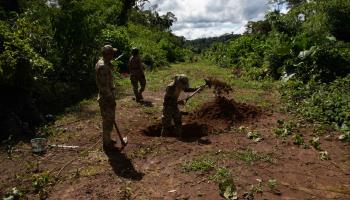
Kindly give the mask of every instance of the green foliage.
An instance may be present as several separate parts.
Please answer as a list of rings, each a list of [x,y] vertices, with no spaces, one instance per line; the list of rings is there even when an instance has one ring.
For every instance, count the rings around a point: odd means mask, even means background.
[[[282,97],[286,100],[289,110],[299,113],[306,118],[310,120],[323,122],[328,123],[333,123],[340,128],[344,124],[350,124],[350,116],[349,112],[350,106],[349,104],[350,100],[350,96],[348,89],[350,86],[350,76],[347,77],[338,79],[328,84],[314,81],[310,81],[309,83],[305,84],[300,81],[291,81],[284,84],[281,88]]]
[[[283,120],[278,120],[277,122],[278,126],[275,130],[274,128],[274,132],[277,136],[284,137],[285,137],[292,134],[293,129],[295,126],[295,124],[290,122],[286,122]]]
[[[4,200],[19,200],[22,196],[23,198],[23,193],[15,187],[13,188],[12,188],[11,192],[8,192],[3,199]]]
[[[309,142],[311,146],[313,146],[316,150],[321,151],[321,147],[320,144],[321,146],[320,139],[319,137],[313,137]]]
[[[51,7],[41,0],[32,0],[28,1],[20,0],[12,3],[0,10],[0,89],[8,95],[0,99],[0,132],[6,132],[10,129],[18,134],[21,129],[20,125],[29,123],[30,127],[39,125],[45,121],[45,115],[64,111],[65,107],[72,105],[82,99],[90,96],[96,92],[94,67],[101,53],[101,46],[109,42],[119,49],[119,54],[124,53],[123,57],[115,63],[122,72],[126,72],[132,46],[139,47],[144,61],[148,66],[154,68],[166,65],[170,62],[183,61],[185,55],[182,49],[183,43],[183,38],[178,37],[169,32],[169,27],[176,18],[173,14],[169,13],[164,16],[159,16],[156,12],[147,13],[137,8],[135,0],[86,0],[82,1],[60,0],[58,7]],[[135,13],[140,17],[156,19],[149,27],[128,21],[130,12]],[[8,127],[9,121],[16,120],[18,127]]]
[[[253,132],[248,132],[247,134],[247,138],[254,141],[254,142],[258,142],[262,140],[263,139],[260,133],[259,133],[255,131],[251,131]]]
[[[214,181],[216,182],[220,182],[229,178],[231,178],[231,174],[228,168],[224,167],[219,167],[221,168],[216,169],[216,173],[213,175],[209,177],[209,179]]]
[[[237,189],[233,180],[231,179],[225,179],[225,180],[219,183],[219,187],[220,195],[226,199],[229,200],[234,200],[238,199],[238,196]]]
[[[293,143],[297,145],[303,145],[304,144],[304,140],[302,136],[303,135],[297,134],[296,133],[293,137],[293,141],[294,139]]]
[[[237,151],[232,153],[232,157],[236,159],[244,161],[246,164],[251,165],[255,163],[253,162],[259,161],[263,161],[271,163],[275,163],[275,160],[272,153],[261,152],[251,149],[247,149],[245,150]]]
[[[104,29],[102,30],[102,34],[101,39],[103,40],[99,43],[108,43],[112,45],[114,47],[118,49],[117,55],[118,54],[119,55],[123,52],[123,56],[118,60],[116,64],[119,69],[119,71],[126,72],[127,70],[127,64],[131,55],[131,48],[132,48],[130,39],[129,37],[127,28],[123,27],[113,26],[115,25],[109,25]]]
[[[349,123],[345,123],[340,127],[341,135],[339,136],[339,140],[344,141],[349,141],[350,143],[350,127]]]
[[[276,179],[269,179],[268,182],[268,187],[272,190],[276,189],[276,188],[278,184]]]
[[[187,161],[183,163],[181,163],[181,168],[185,171],[189,172],[190,171],[198,171],[207,172],[215,168],[215,162],[211,159],[209,157],[203,156],[201,157],[191,161]]]

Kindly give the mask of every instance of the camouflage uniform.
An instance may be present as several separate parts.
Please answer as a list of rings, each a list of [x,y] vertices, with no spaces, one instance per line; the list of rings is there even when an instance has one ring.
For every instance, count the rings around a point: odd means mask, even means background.
[[[111,133],[113,129],[113,125],[115,121],[115,110],[116,106],[115,97],[115,87],[113,83],[112,69],[112,65],[110,62],[108,63],[101,58],[96,65],[96,81],[99,92],[98,100],[100,108],[102,118],[103,132],[103,145],[109,145],[115,143],[111,139]]]
[[[143,99],[142,94],[142,93],[145,89],[146,85],[146,81],[144,71],[144,67],[141,61],[141,59],[139,55],[135,55],[130,58],[129,64],[130,78],[133,89],[133,91],[137,101]],[[140,89],[138,89],[139,87],[139,82],[140,84]]]
[[[162,130],[161,134],[162,136],[167,134],[172,131],[171,130],[171,122],[174,121],[175,128],[175,132],[178,136],[182,137],[181,133],[182,133],[181,129],[182,121],[182,115],[178,107],[178,99],[182,91],[187,92],[193,92],[197,90],[197,88],[189,88],[188,80],[186,76],[182,75],[178,76],[176,76],[174,81],[170,84],[167,86],[163,104],[162,126]],[[182,82],[181,77],[185,77],[186,81]]]

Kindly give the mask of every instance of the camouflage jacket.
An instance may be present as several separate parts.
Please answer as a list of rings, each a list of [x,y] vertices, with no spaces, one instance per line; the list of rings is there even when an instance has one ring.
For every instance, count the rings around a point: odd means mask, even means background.
[[[132,56],[129,61],[128,67],[129,67],[130,74],[133,75],[140,75],[144,74],[144,66],[141,60],[140,56]]]
[[[176,86],[175,82],[173,82],[167,86],[163,104],[165,106],[177,106],[178,102],[178,99],[182,91],[187,92],[193,92],[197,90],[197,88],[187,88],[183,90]]]
[[[103,59],[100,59],[97,63],[95,68],[96,70],[96,83],[99,91],[99,95],[98,100],[102,99],[103,100],[109,99],[110,101],[111,97],[114,101],[115,97],[115,87],[113,81],[112,68],[112,64],[110,63],[106,64]]]

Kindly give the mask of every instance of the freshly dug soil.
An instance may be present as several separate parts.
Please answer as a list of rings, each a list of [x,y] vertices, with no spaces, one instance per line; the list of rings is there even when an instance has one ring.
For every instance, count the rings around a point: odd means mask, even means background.
[[[261,113],[261,109],[251,105],[243,103],[237,103],[234,99],[230,99],[223,97],[217,97],[214,101],[205,103],[196,111],[192,114],[190,118],[194,120],[194,119],[207,120],[207,121],[214,120],[221,120],[229,122],[239,122],[252,119],[257,117]]]
[[[232,99],[228,99],[224,97],[217,97],[214,101],[203,104],[199,109],[192,113],[188,116],[184,116],[182,130],[182,136],[185,138],[200,138],[207,135],[211,132],[218,130],[223,130],[231,126],[235,123],[252,120],[258,116],[261,112],[261,110],[254,106],[243,103],[237,103]],[[141,130],[141,133],[144,135],[154,137],[159,137],[161,133],[162,126],[160,122],[159,124],[152,125],[145,129]],[[173,133],[172,133],[166,137],[179,137]]]

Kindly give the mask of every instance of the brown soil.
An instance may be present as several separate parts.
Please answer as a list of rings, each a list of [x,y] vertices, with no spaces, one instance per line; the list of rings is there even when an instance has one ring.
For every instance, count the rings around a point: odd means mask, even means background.
[[[208,135],[212,132],[221,132],[235,124],[241,123],[245,121],[247,122],[253,120],[261,114],[261,109],[249,104],[235,102],[233,99],[229,99],[225,97],[217,97],[212,101],[208,102],[204,104],[198,109],[192,113],[184,117],[184,122],[182,128],[182,133],[183,139],[188,138],[200,138]],[[141,133],[147,136],[158,137],[161,135],[161,131],[162,127],[161,123],[159,123],[150,126],[145,129],[141,130]],[[172,133],[166,137],[178,137],[173,131]]]
[[[264,115],[259,108],[250,105],[238,103],[228,99],[211,100],[189,116],[184,116],[184,131],[187,136],[184,140],[173,137],[150,137],[160,135],[160,126],[154,123],[160,119],[141,111],[144,107],[131,102],[132,92],[128,96],[117,101],[117,120],[122,133],[128,136],[129,144],[122,152],[117,151],[103,152],[98,139],[101,135],[101,121],[97,104],[79,112],[79,121],[67,119],[54,125],[56,134],[48,139],[50,144],[76,145],[80,147],[74,150],[54,148],[50,149],[43,155],[33,155],[28,143],[20,143],[13,148],[12,159],[7,158],[6,150],[0,152],[0,197],[15,187],[26,193],[23,199],[39,199],[39,193],[32,187],[34,174],[49,172],[54,177],[62,170],[56,182],[53,178],[44,189],[48,199],[91,199],[95,200],[104,199],[167,200],[181,199],[200,200],[224,200],[219,194],[218,184],[208,178],[217,172],[213,170],[206,172],[197,171],[185,172],[181,169],[180,164],[208,154],[214,155],[216,167],[226,167],[230,172],[235,182],[240,200],[243,194],[250,191],[252,185],[258,185],[257,179],[261,179],[263,192],[255,194],[255,200],[265,199],[272,200],[289,199],[308,200],[329,199],[346,200],[350,199],[350,145],[337,140],[337,133],[328,132],[320,136],[321,147],[329,153],[331,160],[323,161],[319,159],[319,152],[311,148],[294,145],[291,137],[281,138],[275,136],[273,130],[278,119],[293,120],[290,116],[275,109],[264,110]],[[275,163],[259,160],[250,164],[231,156],[230,152],[248,150],[272,153]],[[144,97],[153,103],[154,107],[161,109],[163,94],[146,92]],[[257,143],[246,138],[246,132],[239,131],[236,126],[244,126],[247,131],[258,131],[264,139]],[[315,135],[312,124],[305,123],[300,130],[306,143]],[[204,129],[208,127],[223,128],[222,134],[212,134]],[[266,182],[274,178],[278,183],[273,191]],[[205,144],[197,139],[204,136],[208,140]],[[138,133],[146,127],[146,135]]]
[[[257,117],[261,113],[261,109],[260,109],[255,106],[243,103],[238,103],[233,99],[229,99],[225,97],[217,97],[214,101],[208,102],[203,105],[196,111],[192,114],[190,118],[194,120],[196,119],[208,121],[217,120],[221,120],[225,121],[230,124],[233,122],[237,122],[248,121]]]

